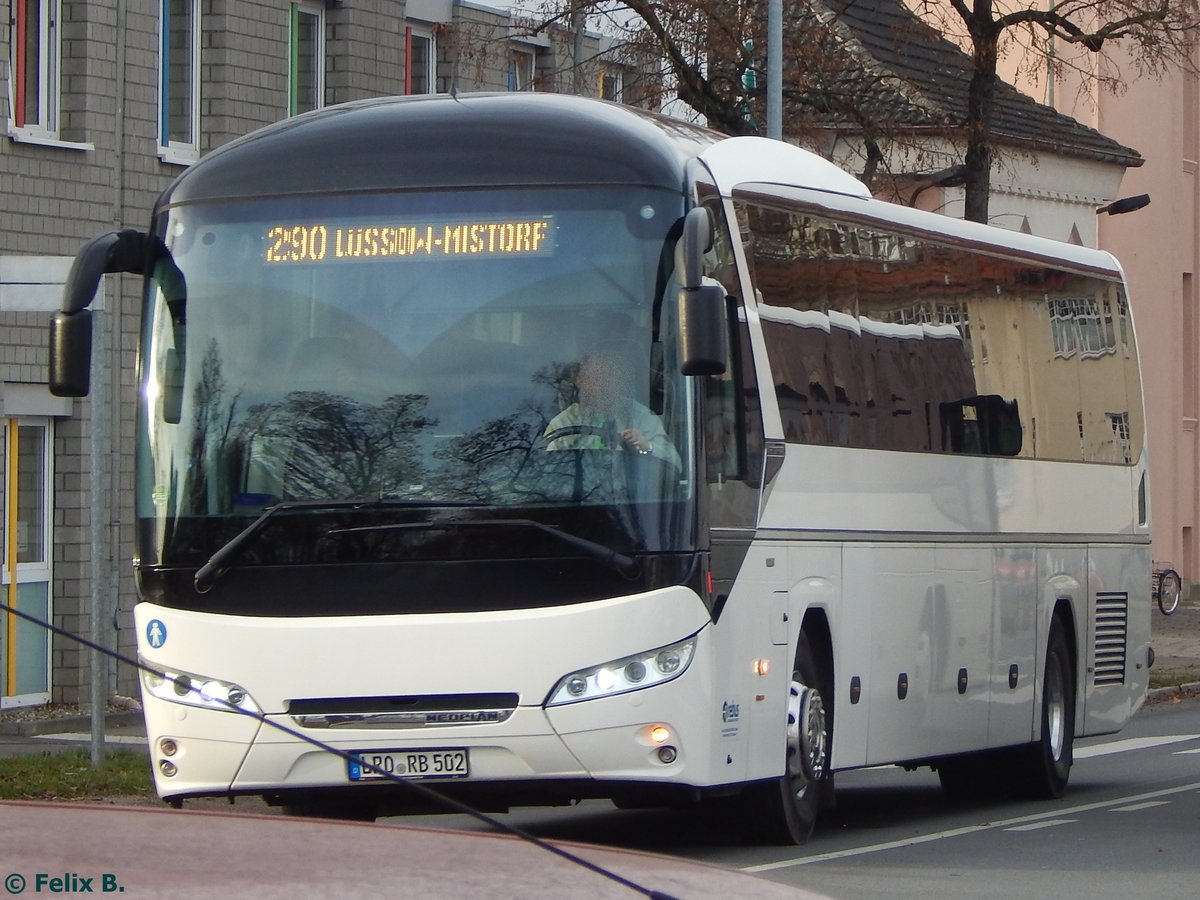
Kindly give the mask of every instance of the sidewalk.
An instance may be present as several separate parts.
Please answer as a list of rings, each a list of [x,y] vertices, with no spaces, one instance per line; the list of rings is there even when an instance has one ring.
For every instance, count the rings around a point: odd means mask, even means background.
[[[0,758],[24,754],[45,754],[90,747],[91,738],[91,719],[84,714],[22,721],[0,721]],[[110,749],[121,748],[148,752],[143,718],[141,711],[108,712],[105,717],[105,744]]]
[[[1169,684],[1200,687],[1200,589],[1192,591],[1171,616],[1164,616],[1154,605],[1151,616],[1151,644],[1155,652],[1155,661],[1151,671],[1152,684]],[[1152,690],[1152,696],[1177,692],[1173,688],[1166,687]]]

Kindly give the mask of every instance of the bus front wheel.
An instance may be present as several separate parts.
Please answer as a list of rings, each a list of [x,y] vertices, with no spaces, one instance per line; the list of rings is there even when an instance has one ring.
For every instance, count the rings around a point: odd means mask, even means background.
[[[781,778],[749,786],[743,796],[745,808],[742,819],[749,837],[765,843],[782,844],[803,844],[812,834],[823,795],[830,780],[829,763],[832,724],[822,694],[818,669],[807,637],[801,633],[798,643],[796,661],[788,692],[784,774]]]

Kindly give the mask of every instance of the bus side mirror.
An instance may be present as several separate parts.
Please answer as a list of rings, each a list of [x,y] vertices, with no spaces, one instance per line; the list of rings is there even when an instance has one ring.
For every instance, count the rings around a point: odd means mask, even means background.
[[[720,375],[726,371],[727,323],[725,290],[720,284],[703,276],[704,256],[713,246],[713,226],[710,212],[702,206],[689,211],[684,221],[683,230],[676,247],[676,268],[681,284],[678,300],[681,372],[685,375]]]
[[[92,350],[92,318],[90,310],[84,309],[73,313],[55,312],[50,321],[48,386],[52,395],[60,397],[84,397],[89,393]]]
[[[89,309],[103,275],[115,272],[145,273],[147,236],[141,232],[125,230],[120,232],[111,232],[95,237],[82,247],[72,265],[63,289],[62,310],[53,315],[50,325],[48,385],[52,395],[64,397],[83,397],[89,393],[92,349],[92,317]]]
[[[685,375],[722,375],[726,370],[726,294],[724,288],[718,284],[705,284],[694,290],[681,289],[678,300],[681,372]]]

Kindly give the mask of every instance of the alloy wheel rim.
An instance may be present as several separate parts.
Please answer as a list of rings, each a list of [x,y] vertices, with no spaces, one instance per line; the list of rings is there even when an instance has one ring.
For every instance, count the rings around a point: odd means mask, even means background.
[[[1061,760],[1065,742],[1065,700],[1061,668],[1055,656],[1047,677],[1047,724],[1050,754],[1055,761]]]
[[[789,693],[787,735],[787,756],[788,776],[791,780],[797,796],[802,796],[808,785],[820,780],[825,775],[826,742],[825,711],[819,691],[808,687],[797,681],[791,681]]]

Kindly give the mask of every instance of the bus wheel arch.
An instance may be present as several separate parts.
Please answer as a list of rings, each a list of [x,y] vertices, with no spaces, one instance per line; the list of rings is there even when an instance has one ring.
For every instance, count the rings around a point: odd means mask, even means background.
[[[827,805],[832,794],[831,749],[833,717],[832,700],[832,658],[830,634],[823,613],[807,614],[797,640],[795,660],[788,686],[784,770],[781,777],[747,786],[743,794],[742,823],[748,837],[764,843],[783,844],[802,844],[808,840],[814,829],[819,809]]]

